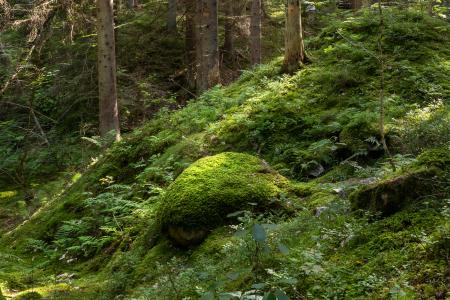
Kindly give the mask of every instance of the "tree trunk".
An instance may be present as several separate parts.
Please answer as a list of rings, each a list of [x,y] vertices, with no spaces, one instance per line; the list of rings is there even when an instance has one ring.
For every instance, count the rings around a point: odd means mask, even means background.
[[[113,12],[113,0],[97,0],[97,23],[98,45],[98,75],[99,97],[99,110],[100,134],[104,136],[111,131],[115,131],[115,136],[116,140],[120,140],[120,130],[118,109],[116,85],[116,72],[115,49],[115,42]]]
[[[256,65],[261,64],[261,15],[262,9],[261,4],[261,0],[252,0],[251,16],[250,35],[250,41],[251,63],[252,65]]]
[[[127,7],[130,9],[134,8],[137,4],[137,0],[127,0]]]
[[[230,62],[233,62],[234,52],[234,0],[226,0],[224,10],[225,15],[224,32],[224,40],[223,49],[225,58]]]
[[[302,30],[301,17],[301,8],[299,0],[287,0],[286,21],[285,44],[285,53],[283,67],[285,72],[292,73],[296,71],[306,59],[305,53]]]
[[[197,67],[197,95],[220,82],[219,58],[218,43],[218,13],[217,0],[197,0],[196,17],[196,36],[198,41],[196,45],[197,47],[196,55]]]
[[[185,7],[186,11],[185,14],[186,18],[185,33],[185,49],[187,69],[187,74],[186,78],[188,85],[189,89],[194,90],[196,85],[196,49],[196,38],[195,17],[196,11],[195,9],[196,5],[195,0],[185,0]]]
[[[177,0],[168,0],[168,12],[167,27],[169,31],[176,31],[177,19]]]

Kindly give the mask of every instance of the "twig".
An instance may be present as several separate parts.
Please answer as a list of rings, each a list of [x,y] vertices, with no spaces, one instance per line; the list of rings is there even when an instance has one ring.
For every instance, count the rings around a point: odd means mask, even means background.
[[[184,90],[195,98],[197,98],[197,95],[187,89],[183,86],[176,82],[174,79],[170,78],[169,79],[170,81],[178,86]]]
[[[33,108],[30,105],[30,113],[39,131],[42,138],[47,146],[50,146],[50,144],[46,135],[42,128],[38,119],[36,116],[36,115]]]
[[[4,104],[12,105],[15,106],[29,110],[30,110],[30,107],[13,102],[7,101],[3,101]],[[49,120],[53,122],[53,123],[57,123],[57,121],[49,117],[38,111],[34,109],[34,112],[43,117],[44,117]]]

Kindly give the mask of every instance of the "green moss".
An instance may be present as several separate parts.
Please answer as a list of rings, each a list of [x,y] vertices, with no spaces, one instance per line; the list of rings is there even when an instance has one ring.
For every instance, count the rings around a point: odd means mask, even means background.
[[[277,199],[281,193],[289,184],[286,179],[274,171],[263,161],[251,155],[228,152],[203,158],[193,164],[181,174],[169,188],[162,201],[159,216],[163,231],[170,228],[184,230],[184,234],[195,234],[189,230],[205,232],[227,222],[227,214],[241,210],[251,209],[255,207],[260,210],[273,205],[273,200]]]
[[[28,292],[24,294],[23,294],[16,298],[19,300],[37,300],[42,299],[42,297],[39,293],[35,292]]]
[[[219,227],[212,232],[199,247],[196,248],[191,257],[194,259],[198,259],[202,257],[214,257],[220,260],[222,253],[223,247],[232,240],[232,236],[230,232],[229,228],[223,227]]]
[[[426,166],[434,166],[443,169],[449,169],[450,167],[450,150],[447,148],[434,148],[436,149],[432,149],[425,151],[417,157],[419,165]]]
[[[341,132],[340,131],[339,140],[340,142],[345,144],[352,152],[357,152],[363,150],[371,150],[377,146],[369,142],[369,139],[378,136],[378,132],[376,128],[376,124],[371,119],[363,118],[359,118],[345,126]],[[373,115],[368,114],[367,117],[371,117],[373,120]]]
[[[352,165],[348,163],[344,163],[336,166],[329,171],[324,175],[317,179],[317,182],[337,182],[346,180],[354,176],[355,172],[355,167]]]

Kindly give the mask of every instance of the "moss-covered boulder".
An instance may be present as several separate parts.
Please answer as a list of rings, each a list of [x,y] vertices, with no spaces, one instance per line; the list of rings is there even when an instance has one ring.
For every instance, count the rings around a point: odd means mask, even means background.
[[[360,209],[369,210],[375,212],[380,212],[384,217],[400,210],[407,205],[431,195],[443,198],[450,193],[450,178],[449,174],[450,168],[450,150],[444,148],[427,150],[418,156],[417,163],[408,168],[400,175],[368,185],[354,192],[350,195],[350,199],[353,209]]]
[[[206,157],[197,161],[184,171],[169,187],[163,198],[158,214],[162,230],[167,233],[178,245],[188,246],[200,243],[206,236],[211,229],[231,221],[226,215],[237,211],[254,209],[261,210],[269,208],[280,207],[280,202],[275,200],[279,197],[282,191],[289,186],[288,180],[271,169],[268,164],[256,157],[247,154],[227,152],[212,156]]]
[[[350,197],[353,209],[362,209],[374,212],[381,212],[384,217],[400,210],[413,201],[432,192],[432,186],[425,179],[432,178],[436,173],[436,169],[422,169],[416,171],[410,172],[403,175],[369,185],[351,194]]]

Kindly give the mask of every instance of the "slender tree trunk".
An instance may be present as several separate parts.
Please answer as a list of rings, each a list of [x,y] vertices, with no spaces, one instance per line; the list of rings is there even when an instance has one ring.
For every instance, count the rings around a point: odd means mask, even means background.
[[[134,8],[137,4],[137,0],[125,0],[127,1],[126,4],[127,2],[127,7],[130,9]]]
[[[97,23],[98,45],[98,75],[99,97],[99,110],[100,134],[104,136],[111,131],[115,131],[116,140],[120,140],[120,130],[117,97],[116,82],[115,42],[113,12],[113,0],[97,0]]]
[[[302,28],[301,17],[301,9],[300,0],[287,0],[286,21],[285,44],[284,71],[288,73],[292,73],[296,71],[301,65],[304,62],[306,57],[304,47]]]
[[[198,41],[196,45],[197,47],[197,59],[196,59],[198,68],[197,71],[197,95],[220,82],[219,58],[218,43],[218,13],[217,0],[197,0],[196,23],[196,34]]]
[[[225,4],[224,11],[225,15],[224,32],[224,40],[223,49],[225,56],[227,60],[232,62],[233,61],[234,53],[234,17],[234,1],[236,0],[226,0],[224,4]]]
[[[379,127],[381,139],[381,143],[385,152],[389,156],[389,161],[394,172],[396,169],[395,162],[390,152],[386,142],[385,135],[385,79],[384,75],[385,69],[385,64],[382,44],[384,31],[384,22],[383,11],[382,7],[381,0],[379,0],[378,6],[380,22],[379,20],[379,28],[378,43],[380,71],[380,104]]]
[[[168,0],[168,12],[167,27],[169,31],[176,31],[177,19],[177,0]]]
[[[252,0],[251,16],[250,35],[250,41],[251,63],[252,65],[256,65],[261,64],[261,24],[262,14],[261,16],[262,9],[261,4],[261,0]]]
[[[196,85],[196,49],[196,41],[197,43],[196,35],[195,20],[196,8],[195,10],[196,5],[195,0],[185,0],[185,7],[186,11],[185,14],[186,18],[185,33],[185,50],[187,66],[187,81],[189,89],[194,90]]]

